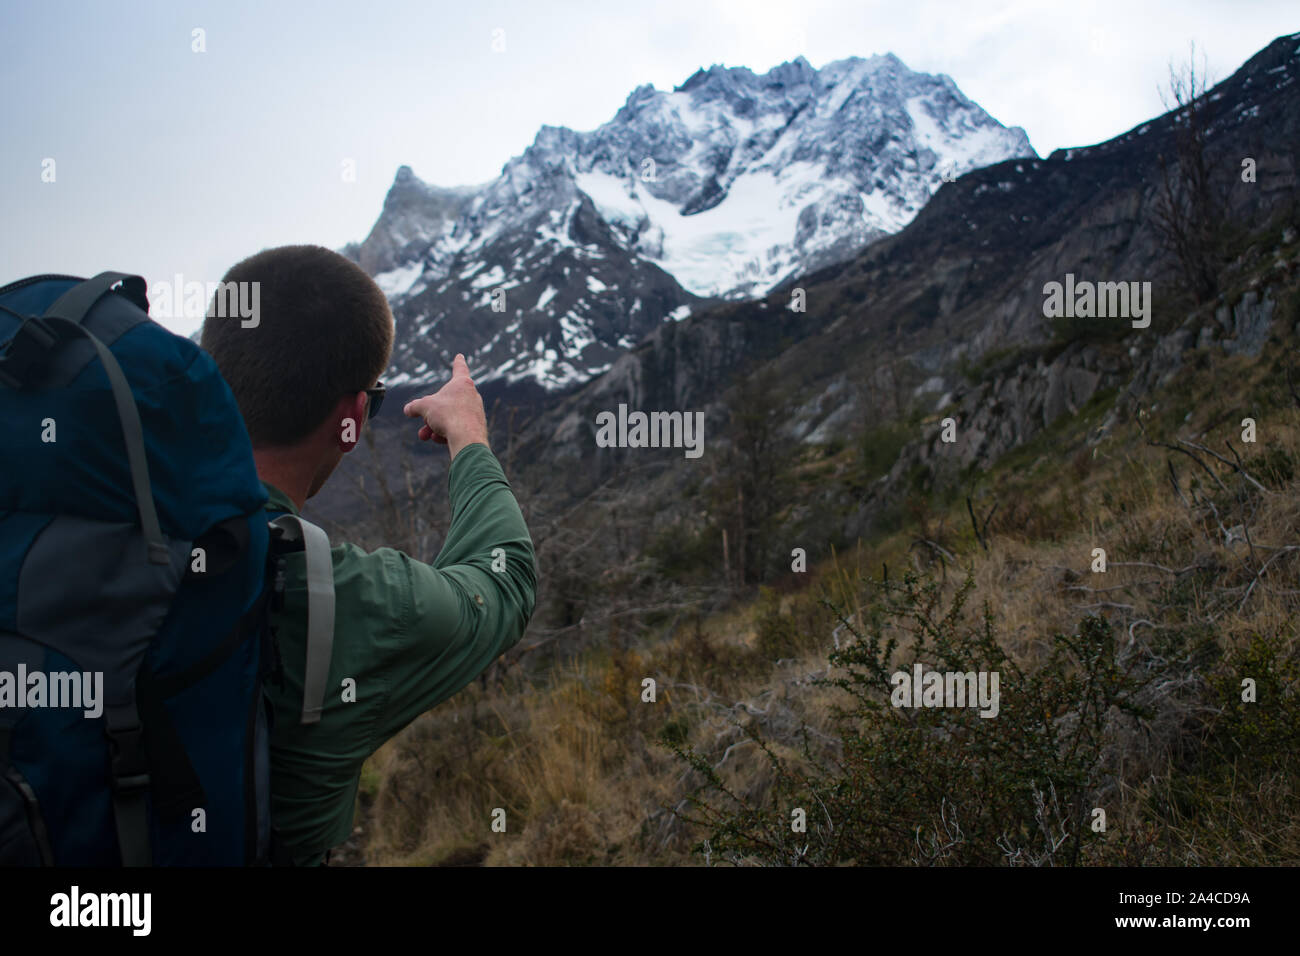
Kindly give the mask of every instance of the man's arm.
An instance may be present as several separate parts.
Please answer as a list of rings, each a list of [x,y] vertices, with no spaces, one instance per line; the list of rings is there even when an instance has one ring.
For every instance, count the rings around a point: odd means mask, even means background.
[[[397,643],[385,656],[385,706],[375,725],[374,750],[414,719],[464,687],[521,637],[535,607],[537,580],[533,545],[521,512],[498,461],[484,444],[467,445],[453,462],[449,475],[452,520],[444,546],[431,566],[394,551],[395,573],[405,574],[410,597]]]
[[[424,419],[418,436],[448,444],[452,459],[448,477],[452,519],[442,550],[431,566],[395,551],[389,555],[410,591],[397,646],[385,649],[386,705],[376,727],[373,743],[375,749],[409,722],[465,686],[505,650],[519,641],[535,606],[537,580],[533,545],[521,512],[501,466],[488,447],[484,410],[462,355],[456,355],[452,380],[435,394],[408,403],[406,414]]]

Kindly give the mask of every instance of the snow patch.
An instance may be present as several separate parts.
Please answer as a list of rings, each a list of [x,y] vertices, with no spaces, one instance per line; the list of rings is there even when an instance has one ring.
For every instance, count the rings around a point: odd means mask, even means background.
[[[486,272],[474,278],[470,285],[474,290],[480,290],[500,285],[505,278],[505,274],[504,270],[500,265],[496,265]]]
[[[392,299],[406,294],[420,277],[424,269],[423,261],[416,261],[380,274],[374,277],[374,281],[387,298]]]

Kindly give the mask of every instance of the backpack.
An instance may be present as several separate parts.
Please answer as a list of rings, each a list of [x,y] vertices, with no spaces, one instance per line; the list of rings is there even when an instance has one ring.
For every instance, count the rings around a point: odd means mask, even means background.
[[[59,275],[35,276],[0,288],[0,420],[4,451],[0,474],[0,865],[257,865],[277,861],[270,819],[270,707],[262,685],[279,671],[272,616],[282,602],[284,552],[306,549],[309,619],[303,722],[319,720],[333,634],[332,566],[325,532],[289,513],[269,521],[248,435],[233,395],[212,360],[198,345],[150,320],[144,279],[105,272],[91,280]]]

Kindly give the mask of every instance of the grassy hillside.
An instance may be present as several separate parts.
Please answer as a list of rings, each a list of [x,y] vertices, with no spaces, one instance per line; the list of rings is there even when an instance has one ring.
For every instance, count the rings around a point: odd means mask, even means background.
[[[493,443],[519,496],[539,553],[539,606],[525,638],[480,679],[390,742],[367,764],[351,862],[418,864],[1296,864],[1297,608],[1300,560],[1300,310],[1294,37],[1282,37],[1205,96],[1103,144],[980,169],[942,188],[908,227],[849,262],[800,279],[808,312],[789,308],[790,289],[662,325],[603,374],[516,427],[493,428]],[[442,474],[393,427],[347,466],[360,484],[367,520],[357,527],[327,522],[332,535],[433,560],[441,541]],[[710,453],[689,461],[676,449],[596,449],[593,416],[624,402],[632,409],[703,409]],[[1149,328],[1090,318],[1044,321],[1043,284],[1067,274],[1150,280]],[[894,707],[893,681],[917,667],[1000,680],[996,707]],[[1259,177],[1242,176],[1242,156],[1258,158]],[[938,438],[947,418],[958,428],[953,443]]]
[[[1299,862],[1300,661],[1296,609],[1300,594],[1300,384],[1294,331],[1300,295],[1292,278],[1282,283],[1273,337],[1257,359],[1197,348],[1170,381],[1132,407],[1110,389],[961,486],[918,479],[877,534],[839,553],[810,551],[809,567],[758,589],[683,595],[684,569],[712,559],[691,546],[659,547],[583,586],[584,620],[545,632],[562,636],[539,651],[533,631],[509,660],[387,744],[366,767],[356,849],[366,863],[415,865],[788,863],[931,864],[1294,864]],[[876,428],[849,442],[804,449],[792,472],[786,510],[835,499],[881,475],[901,437]],[[972,709],[889,707],[889,675],[916,662],[943,670],[1000,672],[1001,711],[987,720]],[[667,596],[657,605],[619,606],[628,592]],[[491,829],[496,808],[505,810],[505,833]],[[1255,420],[1254,442],[1243,441],[1244,418]],[[655,701],[644,700],[646,678],[655,680]],[[1096,548],[1105,549],[1106,571],[1096,571]]]

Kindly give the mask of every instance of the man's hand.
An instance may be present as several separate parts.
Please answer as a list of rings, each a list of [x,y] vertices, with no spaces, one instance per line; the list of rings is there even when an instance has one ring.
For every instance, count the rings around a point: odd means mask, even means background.
[[[488,436],[483,402],[473,383],[464,355],[458,353],[454,360],[451,380],[435,393],[409,402],[404,408],[405,415],[422,419],[424,423],[417,434],[421,440],[432,440],[448,445],[452,460],[465,445],[480,442],[488,446]]]

